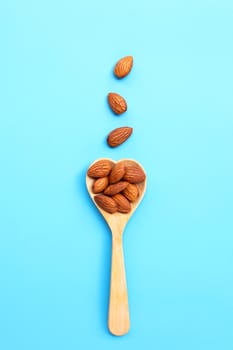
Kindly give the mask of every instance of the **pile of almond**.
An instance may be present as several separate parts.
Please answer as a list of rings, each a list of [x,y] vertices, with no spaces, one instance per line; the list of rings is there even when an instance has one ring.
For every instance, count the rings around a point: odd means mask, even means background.
[[[124,213],[129,213],[131,210],[131,202],[135,202],[139,197],[139,190],[137,185],[145,180],[146,176],[142,168],[138,164],[130,165],[125,165],[124,161],[121,161],[115,164],[107,159],[101,159],[90,166],[88,170],[87,175],[93,179],[92,192],[95,194],[94,199],[98,206],[105,211],[112,214],[117,212]]]

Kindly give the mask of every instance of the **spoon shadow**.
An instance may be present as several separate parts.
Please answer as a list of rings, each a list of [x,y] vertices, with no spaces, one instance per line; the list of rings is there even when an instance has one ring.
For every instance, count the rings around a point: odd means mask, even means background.
[[[100,238],[103,244],[101,247],[101,257],[100,261],[96,262],[100,266],[98,279],[99,281],[97,289],[98,292],[97,303],[99,307],[98,312],[99,319],[99,323],[101,326],[104,333],[110,334],[107,326],[108,314],[109,291],[110,287],[111,258],[111,242],[112,242],[110,229],[97,210],[93,202],[88,193],[85,185],[86,179],[86,168],[77,175],[76,180],[76,186],[78,194],[81,198],[84,198],[86,204],[85,204],[95,217],[101,228],[97,231],[98,235],[102,235]]]

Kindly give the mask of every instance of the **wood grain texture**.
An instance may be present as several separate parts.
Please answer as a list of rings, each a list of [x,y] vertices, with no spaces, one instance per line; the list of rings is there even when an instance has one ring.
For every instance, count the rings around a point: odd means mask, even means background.
[[[87,175],[86,180],[87,189],[91,198],[99,211],[100,211],[107,223],[112,233],[112,260],[111,271],[110,294],[109,306],[108,325],[109,331],[116,336],[120,336],[125,334],[129,331],[130,323],[126,277],[124,264],[123,245],[123,233],[127,223],[139,205],[144,195],[146,188],[146,179],[140,183],[137,184],[139,194],[137,200],[131,203],[131,211],[128,213],[122,213],[116,212],[112,214],[107,212],[100,208],[94,200],[95,195],[92,191],[93,183],[95,180]],[[139,165],[143,170],[143,167],[136,161],[129,159],[123,159],[118,162],[108,159],[113,164],[122,163],[126,166]]]
[[[117,228],[112,231],[112,255],[111,274],[110,293],[109,310],[108,323],[108,327],[111,333],[117,336],[120,336],[128,333],[130,326],[130,321],[128,301],[128,295],[126,281],[126,276],[125,272],[123,251],[122,238],[122,233],[121,228]]]

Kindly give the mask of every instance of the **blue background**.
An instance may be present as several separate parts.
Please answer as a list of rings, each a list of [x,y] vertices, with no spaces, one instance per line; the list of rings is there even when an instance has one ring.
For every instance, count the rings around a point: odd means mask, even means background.
[[[114,1],[101,0],[94,2],[69,0],[11,1],[1,1],[0,10],[1,46],[0,161],[0,349],[5,350],[115,349],[202,350],[233,350],[233,155],[233,46],[233,4],[231,0],[176,0]],[[144,200],[127,227],[124,238],[127,275],[131,316],[131,332],[124,337],[117,338],[108,334],[107,325],[111,239],[107,226],[88,197],[85,186],[85,173],[89,164],[98,157],[133,158],[142,163],[148,174],[148,190]],[[116,127],[126,125],[134,127],[134,135],[118,149],[109,149],[105,143],[106,134]],[[125,115],[116,118],[105,103],[108,91],[118,92],[127,98],[129,108]],[[135,63],[131,74],[123,81],[116,80],[112,73],[114,63],[121,57],[128,54],[134,55]]]

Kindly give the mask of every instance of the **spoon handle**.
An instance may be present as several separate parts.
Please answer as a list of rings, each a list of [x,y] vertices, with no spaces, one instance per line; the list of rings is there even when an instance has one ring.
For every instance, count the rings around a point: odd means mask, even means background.
[[[130,325],[129,314],[128,297],[125,272],[123,251],[122,238],[122,233],[112,233],[112,261],[111,272],[110,295],[108,325],[109,331],[116,336],[120,336],[126,334],[129,330]]]

